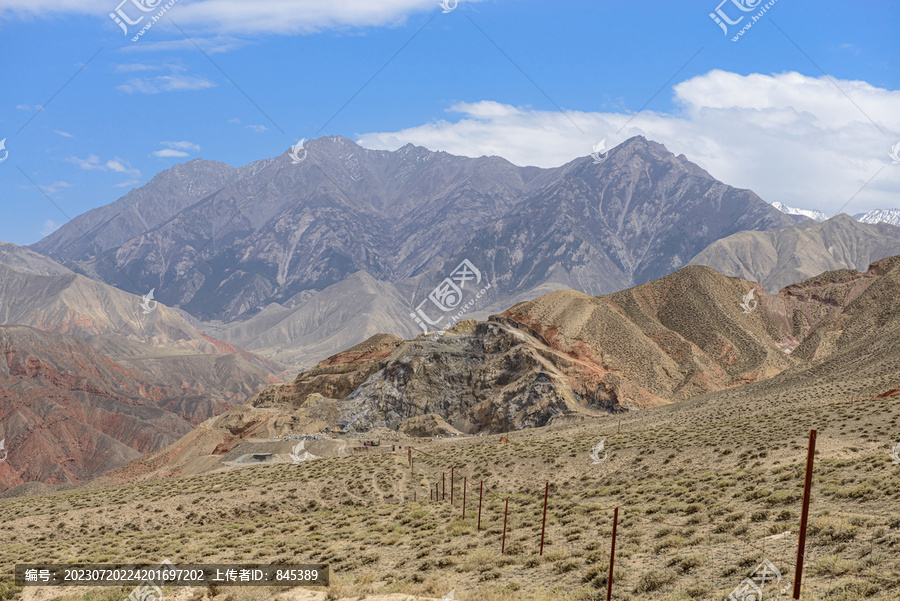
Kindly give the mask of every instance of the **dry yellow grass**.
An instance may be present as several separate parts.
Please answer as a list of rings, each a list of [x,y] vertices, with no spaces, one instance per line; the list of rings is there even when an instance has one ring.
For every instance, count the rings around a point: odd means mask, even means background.
[[[888,451],[898,434],[899,404],[890,398],[859,403],[722,406],[712,407],[702,400],[576,425],[510,433],[511,444],[497,444],[497,436],[443,441],[427,445],[432,457],[419,456],[412,475],[402,452],[323,459],[297,465],[262,466],[221,473],[113,487],[88,487],[66,493],[0,500],[0,569],[8,580],[15,562],[157,562],[166,557],[177,563],[247,562],[286,563],[319,562],[330,564],[334,580],[329,598],[395,593],[440,597],[453,588],[460,600],[589,600],[605,598],[613,506],[620,506],[614,599],[722,599],[765,558],[780,568],[786,585],[793,580],[808,427],[819,430],[803,599],[897,599],[900,588],[900,466],[893,466]],[[456,473],[455,503],[429,501],[429,489],[420,482],[435,483],[445,471],[449,490],[451,466]],[[544,481],[551,481],[544,556],[538,556]],[[266,599],[283,590],[228,588],[224,593],[235,599]],[[594,466],[587,453],[597,441],[605,438],[609,459]],[[511,498],[505,555],[500,556],[503,500]],[[98,589],[78,599],[122,599],[119,589]],[[480,533],[476,528],[479,481],[486,482]],[[21,593],[8,583],[0,585],[0,599],[14,598]],[[463,475],[468,479],[466,519],[461,508]]]

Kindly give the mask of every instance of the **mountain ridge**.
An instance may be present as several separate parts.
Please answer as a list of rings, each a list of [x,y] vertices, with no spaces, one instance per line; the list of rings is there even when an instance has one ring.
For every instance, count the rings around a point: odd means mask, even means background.
[[[805,209],[790,207],[778,201],[775,201],[770,204],[783,213],[790,215],[794,215],[803,217],[807,217],[820,222],[828,219],[827,215],[817,210]]]
[[[497,433],[571,422],[597,420],[614,413],[676,403],[683,404],[685,414],[699,416],[718,399],[740,399],[749,404],[765,403],[772,395],[800,397],[796,402],[824,402],[886,397],[900,390],[900,355],[893,342],[900,333],[900,255],[876,261],[864,272],[841,270],[822,273],[769,295],[758,290],[759,284],[723,275],[705,266],[688,266],[663,278],[609,295],[593,297],[577,291],[556,291],[517,305],[485,322],[463,321],[444,332],[422,334],[409,341],[382,333],[331,357],[287,383],[270,386],[243,405],[211,419],[172,445],[120,468],[101,479],[104,484],[139,481],[226,469],[241,455],[270,452],[273,461],[284,461],[286,443],[271,438],[350,433],[346,438],[324,438],[315,451],[328,456],[345,454],[353,438],[366,436],[403,441],[407,435],[404,423],[436,423],[468,433]],[[822,382],[844,383],[825,390]]]
[[[843,269],[864,270],[875,261],[900,253],[900,228],[887,224],[863,224],[845,214],[840,214],[823,222],[808,220],[792,226],[761,232],[744,231],[716,241],[692,258],[691,263],[706,265],[724,274],[760,282],[769,292],[776,292],[789,285],[821,273]]]
[[[168,175],[104,214],[84,214],[78,227],[94,236],[110,228],[116,230],[99,238],[98,249],[78,242],[71,225],[31,247],[55,258],[71,269],[140,295],[154,287],[160,300],[205,320],[231,321],[251,316],[273,302],[282,303],[303,292],[316,293],[360,270],[383,282],[419,281],[426,295],[428,283],[440,281],[449,263],[459,264],[468,248],[476,247],[485,265],[496,262],[485,242],[502,235],[500,263],[547,265],[540,275],[505,283],[503,303],[551,281],[607,292],[658,277],[683,264],[716,237],[744,229],[768,229],[791,221],[752,193],[721,184],[682,155],[676,158],[661,145],[637,136],[615,147],[599,167],[585,157],[554,169],[520,168],[499,157],[466,158],[408,145],[397,151],[367,150],[341,137],[308,141],[306,160],[294,165],[287,155],[252,163],[235,172],[218,166],[207,171],[195,160]],[[133,235],[136,226],[112,228],[113,212],[157,198],[179,184],[186,187],[154,213],[153,227],[120,243],[119,229]],[[568,244],[592,260],[559,261],[544,247],[565,245],[572,234],[578,239]],[[529,228],[529,221],[559,222],[552,241]],[[522,248],[506,248],[516,237],[532,241],[524,247],[532,254],[520,260],[515,256]],[[655,237],[666,247],[649,257],[645,246]],[[201,173],[200,184],[192,188],[184,182],[192,170]],[[567,199],[565,212],[555,211],[549,198]],[[710,227],[698,221],[700,214],[713,214],[718,221]],[[684,238],[688,230],[700,235],[696,241]],[[606,220],[594,210],[601,204]],[[695,213],[681,216],[682,207]]]
[[[0,488],[4,489],[28,481],[63,483],[85,481],[136,458],[172,443],[208,417],[238,404],[223,397],[210,395],[208,389],[156,378],[151,370],[120,364],[110,359],[84,340],[68,334],[48,332],[25,326],[4,326],[0,327],[0,437],[6,440],[9,457],[0,473]],[[216,360],[230,364],[224,370],[237,372],[249,368],[234,366],[234,360],[224,355]],[[257,370],[257,385],[265,383],[264,375]]]
[[[900,227],[900,209],[876,209],[864,213],[860,213],[853,216],[853,218],[863,223],[870,223],[874,224],[881,223],[886,223]]]

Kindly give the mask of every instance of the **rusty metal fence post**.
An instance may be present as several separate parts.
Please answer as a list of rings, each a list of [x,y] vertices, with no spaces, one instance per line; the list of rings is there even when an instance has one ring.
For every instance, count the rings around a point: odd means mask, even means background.
[[[504,516],[504,520],[502,540],[501,554],[505,554],[505,543],[507,522],[508,506],[509,498],[507,497],[506,499]]]
[[[814,456],[817,430],[810,430],[806,471],[800,529],[795,574],[793,593],[793,599],[798,600],[800,597],[802,572],[805,553],[805,547],[812,479],[812,475],[814,463]]]
[[[478,516],[478,520],[477,531],[480,531],[481,517],[482,504],[483,490],[483,480],[481,480],[480,486],[479,501]]]
[[[612,535],[610,555],[610,564],[608,577],[607,596],[607,601],[611,601],[615,552],[616,535],[617,529],[618,507],[615,507],[614,510]]]
[[[547,507],[549,488],[549,482],[546,482],[545,489],[545,495],[543,507],[543,517],[542,522],[541,537],[540,550],[539,555],[542,556],[544,544]]]

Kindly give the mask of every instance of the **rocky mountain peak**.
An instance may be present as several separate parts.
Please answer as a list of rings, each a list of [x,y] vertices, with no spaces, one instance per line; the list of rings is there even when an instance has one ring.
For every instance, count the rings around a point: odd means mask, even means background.
[[[790,220],[753,194],[722,184],[688,161],[678,159],[661,144],[636,135],[615,147],[601,165],[586,157],[557,168],[518,167],[501,157],[460,157],[408,144],[396,151],[368,150],[342,136],[325,136],[305,142],[308,158],[295,165],[287,154],[234,169],[220,163],[193,161],[173,168],[127,198],[83,215],[78,231],[66,226],[33,247],[75,270],[139,295],[154,287],[160,301],[205,319],[235,320],[250,317],[272,303],[282,303],[302,293],[315,294],[363,270],[378,281],[397,283],[412,277],[425,293],[467,257],[487,272],[502,274],[503,297],[492,297],[492,303],[518,300],[533,290],[573,286],[594,294],[610,292],[666,274],[686,263],[713,240],[744,229],[766,229],[790,224]],[[82,231],[92,231],[108,252],[101,262],[94,247],[74,242]]]

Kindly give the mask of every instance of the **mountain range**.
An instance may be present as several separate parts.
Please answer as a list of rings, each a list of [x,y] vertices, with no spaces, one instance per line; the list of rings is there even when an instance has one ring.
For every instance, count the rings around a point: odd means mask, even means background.
[[[801,217],[807,217],[816,221],[824,221],[828,219],[827,215],[817,210],[813,210],[790,207],[778,201],[775,201],[771,203],[773,207],[786,214],[789,215]]]
[[[188,360],[156,366],[134,361],[113,361],[79,337],[22,326],[0,326],[0,439],[4,439],[9,456],[0,466],[0,490],[31,481],[62,484],[84,481],[173,442],[206,419],[244,402],[249,396],[274,380],[264,371],[232,353],[206,357],[204,363]]]
[[[893,225],[900,226],[900,209],[877,209],[865,213],[861,213],[854,215],[854,218],[863,223],[887,223]]]
[[[0,329],[4,327],[7,385],[0,407],[0,434],[17,445],[12,455],[22,470],[4,475],[6,486],[28,478],[50,482],[79,481],[173,442],[172,436],[139,437],[148,418],[131,415],[127,406],[153,406],[176,437],[205,420],[213,420],[196,435],[199,449],[228,451],[244,440],[236,432],[278,434],[298,425],[310,431],[327,426],[358,433],[382,430],[496,432],[661,405],[718,393],[800,368],[809,361],[792,350],[816,335],[831,349],[819,292],[801,302],[795,297],[830,273],[862,290],[893,267],[882,258],[900,253],[900,226],[863,223],[844,214],[822,221],[719,182],[693,163],[642,137],[631,138],[599,159],[581,158],[555,169],[520,168],[498,157],[465,158],[408,145],[395,152],[365,150],[342,137],[311,140],[305,161],[295,162],[288,154],[238,168],[199,159],[171,168],[117,201],[84,214],[29,248],[0,243]],[[27,409],[33,398],[64,400],[40,409],[80,428],[77,438],[96,451],[71,455],[64,430],[41,431],[41,418]],[[31,463],[31,453],[57,459]]]
[[[182,310],[181,316],[206,335],[237,345],[298,371],[382,331],[407,339],[426,329],[440,329],[451,323],[449,305],[436,306],[430,294],[466,260],[491,288],[477,302],[465,289],[450,300],[476,301],[464,313],[479,319],[551,290],[576,289],[592,295],[610,293],[663,276],[687,264],[705,264],[726,274],[757,281],[772,290],[821,272],[841,268],[864,269],[870,262],[898,252],[899,231],[883,230],[873,238],[846,225],[823,229],[829,241],[809,242],[805,217],[824,218],[819,212],[768,204],[748,190],[737,190],[718,181],[683,156],[676,157],[659,144],[637,136],[612,149],[601,163],[587,156],[553,169],[518,167],[499,157],[466,158],[408,145],[394,152],[367,150],[342,137],[327,137],[307,142],[307,159],[296,164],[289,153],[238,168],[199,159],[168,169],[112,204],[86,212],[30,248],[57,261],[57,266],[142,296],[152,289],[163,306]],[[749,234],[779,231],[764,241]]]
[[[659,144],[637,136],[612,149],[600,164],[586,156],[554,169],[515,166],[500,157],[465,158],[408,145],[394,152],[365,149],[342,137],[327,137],[307,142],[308,157],[297,165],[287,154],[238,168],[199,159],[172,168],[112,204],[83,214],[30,248],[75,271],[140,296],[153,289],[159,301],[201,319],[206,332],[300,368],[381,330],[408,337],[422,329],[409,315],[418,306],[435,321],[445,313],[428,301],[430,292],[467,259],[492,288],[467,312],[483,316],[550,290],[573,288],[592,294],[609,293],[661,277],[686,264],[713,241],[744,230],[768,230],[794,223],[750,191],[724,185],[683,156],[674,156]]]
[[[278,381],[283,367],[239,347],[200,333],[182,312],[156,304],[72,272],[52,260],[15,245],[2,244],[0,252],[0,440],[5,440],[10,459],[0,464],[0,489],[28,481],[67,483],[83,481],[172,442],[199,423],[245,401],[268,384]]]
[[[715,241],[691,260],[692,264],[707,265],[725,274],[759,282],[770,292],[776,292],[784,287],[823,272],[843,269],[866,270],[869,264],[882,258],[900,253],[900,228],[885,223],[869,224],[859,222],[844,213],[823,222],[807,220],[792,226],[761,232],[746,231]]]
[[[608,414],[684,402],[696,419],[702,419],[703,408],[736,397],[748,404],[766,404],[788,395],[795,402],[826,403],[900,395],[900,356],[894,343],[900,331],[900,255],[874,262],[865,272],[846,269],[823,273],[768,296],[751,282],[722,275],[707,267],[688,266],[664,278],[613,294],[593,297],[577,291],[556,291],[519,304],[485,321],[467,320],[442,333],[423,334],[410,341],[382,334],[324,360],[289,383],[273,385],[246,403],[210,420],[174,444],[108,474],[104,483],[129,482],[225,469],[252,452],[273,459],[286,455],[285,443],[268,439],[317,434],[327,431],[368,433],[372,437],[434,436],[438,432],[495,433],[576,421],[602,420]],[[348,441],[325,439],[315,448],[315,454],[345,454]]]
[[[867,212],[854,214],[853,218],[862,223],[874,224],[883,223],[900,226],[900,209],[875,209]],[[781,212],[799,219],[808,218],[818,221],[824,221],[828,219],[827,215],[820,211],[812,209],[804,209],[791,207],[777,201],[775,201],[770,204]]]
[[[182,357],[237,352],[246,360],[269,372],[278,371],[280,366],[229,344],[201,333],[191,322],[193,318],[183,312],[74,273],[47,258],[15,245],[6,244],[0,250],[0,325],[25,325],[48,331],[74,335],[88,340],[103,351],[106,347],[123,357],[148,358]]]

